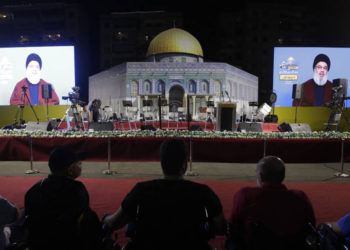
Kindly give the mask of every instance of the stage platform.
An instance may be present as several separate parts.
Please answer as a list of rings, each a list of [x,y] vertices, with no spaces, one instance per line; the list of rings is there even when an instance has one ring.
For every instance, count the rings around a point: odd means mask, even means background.
[[[312,131],[323,131],[330,116],[331,109],[324,107],[275,107],[274,114],[278,116],[278,123],[280,124],[284,122],[290,123],[304,123],[309,125]],[[71,106],[69,105],[55,105],[49,106],[49,110],[45,105],[34,105],[34,109],[37,115],[37,119],[29,105],[25,105],[23,112],[23,118],[26,122],[39,120],[41,122],[47,121],[47,119],[64,119],[66,110]],[[1,128],[7,125],[13,124],[16,119],[18,110],[18,106],[0,106],[0,126]],[[342,115],[339,127],[340,131],[350,131],[350,125],[344,120]],[[350,108],[345,108],[345,113],[347,117],[350,117]],[[182,122],[177,126],[187,128],[187,122]],[[126,123],[121,123],[126,126],[119,128],[127,130],[130,126]],[[166,121],[162,123],[163,130],[166,129],[168,125]],[[212,129],[210,123],[207,123],[208,129]],[[178,125],[174,123],[173,125],[169,125],[169,127],[175,127]],[[150,124],[154,122],[146,122]]]
[[[112,121],[109,123],[113,123],[113,130],[117,130],[121,131],[126,130],[138,130],[148,128],[168,130],[192,130],[213,131],[217,130],[215,122],[207,122],[193,121],[189,122],[183,121],[162,121],[162,124],[158,121],[124,121],[122,122]],[[255,131],[258,132],[279,132],[278,128],[279,124],[277,123],[254,123],[246,122],[246,124],[258,124],[262,131]],[[61,130],[67,130],[67,122],[60,122],[58,129]],[[88,128],[88,123],[84,121],[84,128],[87,132]],[[103,125],[108,122],[105,121],[97,123]],[[72,122],[70,122],[71,127],[74,127],[76,125]],[[236,130],[239,124],[235,124]]]
[[[181,137],[188,143],[192,162],[215,162],[238,163],[255,163],[262,157],[266,155],[275,155],[281,157],[286,163],[315,163],[338,162],[350,162],[350,139],[321,139],[311,138],[289,139],[259,138],[217,138]],[[61,146],[70,146],[77,150],[85,150],[88,154],[88,161],[117,161],[121,162],[128,161],[159,161],[159,150],[160,144],[167,138],[162,136],[146,137],[113,137],[109,136],[103,137],[83,137],[79,134],[75,137],[42,137],[20,136],[0,136],[0,161],[47,161],[50,152],[54,147]]]

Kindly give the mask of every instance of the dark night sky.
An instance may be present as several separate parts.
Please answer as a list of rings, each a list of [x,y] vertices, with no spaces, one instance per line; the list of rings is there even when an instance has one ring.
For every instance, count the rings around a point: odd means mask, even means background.
[[[350,9],[350,0],[317,0],[248,0],[244,1],[226,0],[205,1],[193,0],[179,0],[175,1],[153,0],[132,0],[128,1],[112,0],[102,0],[102,4],[96,4],[96,1],[85,2],[85,7],[89,9],[93,14],[108,13],[112,11],[123,12],[161,10],[182,12],[184,16],[184,25],[182,28],[188,31],[198,39],[203,48],[205,61],[219,61],[217,47],[220,39],[222,39],[213,32],[217,29],[217,21],[221,11],[226,11],[238,12],[245,9],[251,3],[273,3],[286,4],[286,8],[296,5],[302,6],[315,16],[314,26],[314,39],[310,38],[310,34],[304,34],[309,38],[308,42],[302,40],[301,44],[284,44],[284,46],[339,46],[350,47],[350,22],[350,18],[348,12]],[[258,76],[261,80],[262,87],[267,89],[272,87],[270,76],[262,75],[262,69],[258,69],[256,72],[243,66],[242,69]],[[272,59],[273,55],[271,53],[270,57],[271,65],[263,65],[260,67],[271,67],[271,75],[272,73]],[[242,65],[232,64],[239,67]],[[83,0],[75,0],[79,2]],[[275,46],[271,43],[271,47]]]
[[[335,44],[339,39],[347,41],[343,37],[348,37],[348,27],[350,27],[350,19],[349,15],[350,7],[350,1],[348,0],[293,0],[243,0],[239,1],[231,0],[217,0],[213,1],[185,0],[168,1],[160,0],[130,0],[126,1],[116,0],[102,0],[97,2],[93,1],[75,0],[78,1],[83,1],[85,6],[94,14],[107,13],[114,11],[119,12],[140,11],[161,10],[181,12],[184,14],[184,28],[196,37],[204,48],[214,46],[216,46],[209,43],[214,39],[205,31],[214,29],[218,15],[223,11],[231,11],[235,12],[245,8],[250,3],[285,3],[287,9],[289,6],[298,5],[306,7],[310,12],[315,14],[315,19],[319,18],[319,24],[315,28],[315,43],[319,43],[319,46],[326,46],[328,41]],[[305,46],[314,46],[314,44],[305,44]],[[328,39],[318,39],[323,36]],[[350,44],[344,44],[344,46],[349,46]],[[216,40],[220,39],[218,36]]]
[[[296,46],[337,46],[350,47],[350,17],[349,13],[350,9],[350,1],[348,0],[281,0],[248,0],[244,1],[226,0],[205,1],[193,0],[178,0],[174,1],[156,0],[101,0],[97,1],[85,0],[52,0],[49,2],[57,2],[78,3],[89,12],[89,24],[98,28],[99,15],[104,13],[160,10],[182,12],[184,19],[184,26],[182,28],[186,30],[196,37],[201,44],[204,51],[204,60],[209,61],[218,61],[217,54],[217,45],[221,38],[213,33],[217,28],[217,21],[221,11],[227,11],[238,12],[245,9],[251,3],[285,3],[287,8],[294,5],[298,5],[306,7],[310,13],[315,15],[314,39],[309,40],[309,44],[305,42]],[[47,2],[47,0],[33,0],[29,1],[23,0],[3,0],[1,4],[25,4],[39,2]],[[88,76],[97,73],[97,65],[85,64]],[[92,57],[91,62],[98,62],[98,52],[94,49],[95,53],[91,52]],[[241,68],[258,76],[259,72],[253,72],[249,69]],[[296,45],[286,43],[285,46],[291,46]],[[271,82],[268,78],[265,82]],[[95,40],[99,36],[94,36]],[[270,67],[267,65],[260,67]],[[271,61],[273,55],[271,54]]]

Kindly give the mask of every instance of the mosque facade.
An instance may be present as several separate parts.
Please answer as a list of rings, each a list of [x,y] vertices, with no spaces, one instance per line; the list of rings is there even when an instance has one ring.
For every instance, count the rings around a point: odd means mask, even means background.
[[[258,77],[226,63],[220,62],[204,62],[202,48],[197,39],[183,29],[172,28],[157,35],[149,44],[145,62],[126,62],[115,66],[89,77],[89,100],[96,98],[101,99],[102,105],[110,107],[113,113],[135,119],[146,116],[152,119],[159,119],[158,100],[161,100],[163,119],[170,119],[181,114],[185,114],[189,111],[193,120],[205,120],[214,107],[221,102],[234,102],[237,106],[236,112],[238,116],[249,113],[249,102],[258,102]]]

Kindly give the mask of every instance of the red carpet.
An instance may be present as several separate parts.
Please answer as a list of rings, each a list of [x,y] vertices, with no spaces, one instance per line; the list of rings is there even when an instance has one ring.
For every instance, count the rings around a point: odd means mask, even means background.
[[[308,195],[313,205],[316,214],[317,224],[323,222],[336,220],[350,211],[350,183],[318,183],[287,183],[288,188],[302,189]],[[131,179],[113,179],[91,178],[79,178],[89,190],[91,207],[101,216],[105,213],[109,213],[113,212],[119,207],[122,200],[129,190],[133,187],[135,183],[143,180]],[[29,188],[41,178],[37,177],[0,177],[0,185],[1,195],[9,200],[21,208],[24,206],[24,194]],[[240,188],[244,186],[255,186],[256,184],[252,182],[216,181],[197,181],[208,185],[217,193],[223,205],[225,216],[228,217],[232,204],[233,194]],[[218,249],[222,249],[224,238],[219,238],[212,242]],[[123,236],[123,232],[119,232],[118,235],[121,243],[126,242]]]

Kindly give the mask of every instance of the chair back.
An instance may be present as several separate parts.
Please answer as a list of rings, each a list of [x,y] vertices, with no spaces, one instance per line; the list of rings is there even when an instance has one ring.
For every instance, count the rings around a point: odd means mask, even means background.
[[[349,248],[346,243],[345,239],[334,231],[329,225],[325,223],[321,223],[321,224],[317,226],[316,230],[318,237],[317,241],[317,245],[319,250],[348,250]]]
[[[289,235],[283,236],[278,233],[273,231],[260,222],[254,222],[250,224],[249,247],[248,245],[247,249],[254,250],[302,250],[309,249],[309,246],[306,244],[305,237],[302,236],[302,234],[294,235]]]

